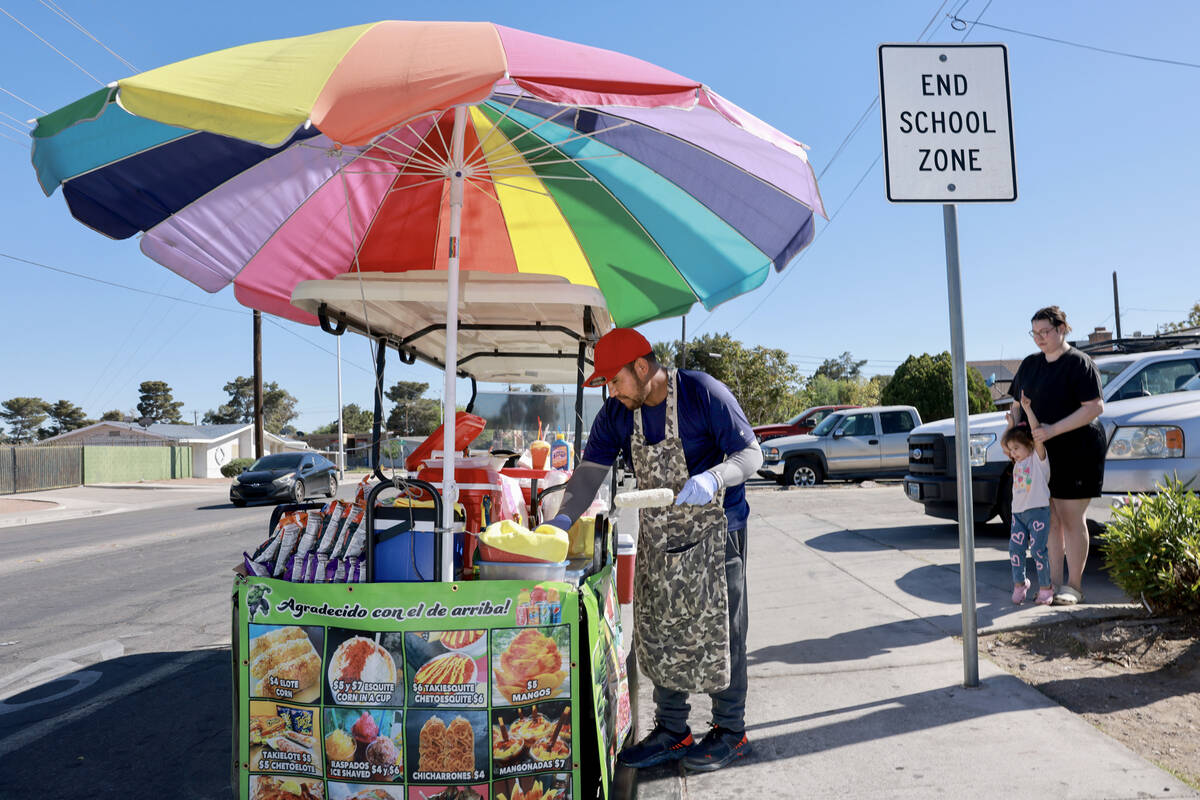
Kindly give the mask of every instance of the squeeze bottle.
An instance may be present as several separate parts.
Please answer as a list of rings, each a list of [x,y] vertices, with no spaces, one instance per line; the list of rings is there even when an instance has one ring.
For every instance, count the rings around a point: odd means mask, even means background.
[[[571,470],[571,450],[570,445],[566,442],[564,434],[560,432],[555,435],[555,438],[550,447],[550,469],[566,470]]]

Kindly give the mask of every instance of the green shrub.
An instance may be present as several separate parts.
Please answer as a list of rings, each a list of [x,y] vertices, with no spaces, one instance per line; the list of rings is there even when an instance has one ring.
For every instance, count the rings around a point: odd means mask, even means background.
[[[245,471],[254,463],[254,459],[244,458],[237,458],[220,467],[221,474],[226,477],[234,477]]]
[[[1131,598],[1143,601],[1156,614],[1179,615],[1200,613],[1200,497],[1176,477],[1167,477],[1158,486],[1158,494],[1136,496],[1126,505],[1114,511],[1106,530],[1101,536],[1106,568],[1114,581]]]

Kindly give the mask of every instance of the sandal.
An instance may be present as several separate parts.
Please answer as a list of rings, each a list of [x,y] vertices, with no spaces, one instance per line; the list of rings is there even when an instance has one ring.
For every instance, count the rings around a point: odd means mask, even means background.
[[[1083,602],[1083,596],[1081,591],[1069,585],[1063,585],[1058,589],[1053,598],[1053,605],[1075,605]]]

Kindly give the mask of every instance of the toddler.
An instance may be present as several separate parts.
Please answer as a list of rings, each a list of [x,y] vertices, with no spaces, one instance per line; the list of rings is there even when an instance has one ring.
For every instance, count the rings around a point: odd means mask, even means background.
[[[1012,518],[1009,552],[1014,584],[1012,601],[1019,606],[1026,598],[1030,583],[1026,575],[1026,549],[1032,553],[1037,572],[1039,587],[1035,602],[1044,605],[1050,605],[1054,595],[1050,571],[1047,545],[1048,541],[1050,517],[1048,480],[1051,471],[1043,443],[1035,441],[1030,431],[1039,427],[1029,399],[1022,393],[1021,405],[1029,422],[1030,428],[1020,426],[1007,429],[1002,440],[1002,446],[1013,461]]]

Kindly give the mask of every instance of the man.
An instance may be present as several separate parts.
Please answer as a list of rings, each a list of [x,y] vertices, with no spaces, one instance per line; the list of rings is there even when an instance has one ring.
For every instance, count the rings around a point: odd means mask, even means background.
[[[618,754],[625,766],[645,767],[682,758],[689,770],[712,771],[748,754],[752,750],[744,732],[744,709],[747,689],[745,641],[747,622],[745,564],[748,507],[743,482],[761,466],[762,454],[743,411],[726,386],[703,372],[667,369],[656,362],[649,342],[637,331],[617,328],[598,340],[594,351],[595,370],[585,385],[607,386],[610,396],[594,421],[583,458],[567,484],[560,514],[547,523],[567,530],[592,501],[608,470],[622,451],[631,457],[639,490],[667,487],[677,494],[673,506],[641,509],[634,597],[634,642],[640,668],[655,684],[656,726],[644,739]],[[712,698],[713,726],[700,742],[695,741],[688,727],[689,692],[706,691]]]

